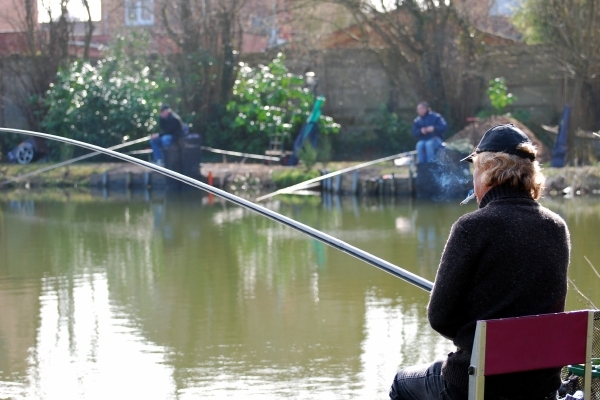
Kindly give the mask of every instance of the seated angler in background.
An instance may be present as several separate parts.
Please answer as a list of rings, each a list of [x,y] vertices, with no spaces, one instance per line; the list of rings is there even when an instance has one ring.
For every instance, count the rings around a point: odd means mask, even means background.
[[[167,147],[174,142],[177,143],[183,134],[185,125],[179,116],[173,111],[171,109],[168,104],[162,104],[160,112],[159,122],[160,134],[152,134],[150,141],[154,159],[157,165],[164,166],[164,158],[162,148]]]
[[[427,311],[431,327],[445,337],[453,341],[457,349],[446,358],[429,364],[404,368],[397,373],[390,392],[390,399],[439,399],[464,400],[468,399],[469,367],[477,320],[484,320],[563,312],[567,290],[567,271],[570,255],[570,237],[566,224],[561,217],[540,205],[536,200],[541,196],[545,179],[536,160],[536,150],[527,136],[520,130],[511,124],[497,126],[486,132],[475,151],[464,160],[474,164],[473,186],[480,209],[463,216],[453,225],[442,255]],[[485,400],[516,399],[555,399],[560,385],[560,368],[547,369],[486,377]]]
[[[443,117],[438,113],[431,111],[427,102],[423,101],[417,105],[418,116],[414,121],[412,132],[414,137],[418,140],[416,147],[418,163],[426,163],[435,161],[435,155],[437,150],[442,147],[443,136],[447,129],[447,124]]]

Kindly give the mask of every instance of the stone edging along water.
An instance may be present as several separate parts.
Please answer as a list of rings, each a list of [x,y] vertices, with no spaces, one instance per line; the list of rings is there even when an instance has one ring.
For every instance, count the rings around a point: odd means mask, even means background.
[[[0,190],[5,190],[16,187],[35,188],[92,187],[110,186],[114,189],[165,189],[165,178],[157,174],[149,173],[143,168],[123,163],[80,163],[34,176],[24,181],[7,185]],[[226,163],[202,164],[201,172],[205,180],[211,172],[215,186],[229,190],[239,191],[252,190],[268,191],[277,189],[272,176],[283,171],[291,171],[290,167],[284,167],[277,165]],[[568,167],[560,169],[543,169],[547,176],[545,196],[572,195],[600,195],[600,166],[587,166],[585,167]],[[388,195],[409,195],[411,191],[407,168],[372,167],[360,171],[358,189],[361,194]],[[37,169],[40,165],[33,164],[26,166],[0,164],[0,180],[25,173]],[[351,193],[352,174],[346,174],[339,183],[339,193]]]

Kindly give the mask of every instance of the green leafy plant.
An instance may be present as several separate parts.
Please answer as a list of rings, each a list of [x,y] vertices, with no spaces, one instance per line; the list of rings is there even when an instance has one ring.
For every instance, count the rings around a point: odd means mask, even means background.
[[[513,94],[508,92],[508,90],[505,79],[504,77],[499,77],[489,81],[489,86],[487,90],[488,95],[492,106],[494,110],[494,115],[501,115],[506,112],[506,108],[514,102],[517,98]]]
[[[125,137],[136,138],[155,132],[160,104],[164,99],[163,94],[170,84],[168,80],[152,80],[150,68],[124,51],[125,44],[116,43],[115,54],[93,65],[86,62],[74,62],[68,68],[59,70],[55,84],[52,84],[44,101],[49,110],[41,124],[51,133],[88,142],[105,147],[117,144],[123,141]],[[55,153],[64,153],[55,148]]]
[[[207,142],[216,145],[222,143],[226,144],[228,149],[233,149],[259,153],[264,151],[267,147],[270,135],[277,134],[284,135],[288,134],[293,138],[300,130],[302,124],[306,122],[314,103],[313,95],[305,86],[302,76],[291,74],[285,65],[285,57],[280,53],[269,65],[253,68],[246,64],[240,62],[237,78],[233,87],[232,100],[228,103],[221,119],[221,126],[207,133]],[[320,135],[327,135],[339,132],[340,126],[330,117],[322,115],[318,121]]]
[[[307,140],[302,147],[298,152],[298,157],[302,162],[306,171],[310,171],[317,162],[318,155],[317,151]]]
[[[374,128],[371,132],[367,132],[365,139],[364,147],[384,150],[380,153],[390,154],[413,150],[415,141],[411,132],[412,128],[410,124],[402,120],[395,112],[391,112],[386,105],[381,105],[371,119],[370,122]]]
[[[274,183],[278,188],[282,188],[294,185],[319,176],[319,172],[316,170],[304,171],[296,168],[292,169],[288,169],[283,170],[274,172],[272,178]]]

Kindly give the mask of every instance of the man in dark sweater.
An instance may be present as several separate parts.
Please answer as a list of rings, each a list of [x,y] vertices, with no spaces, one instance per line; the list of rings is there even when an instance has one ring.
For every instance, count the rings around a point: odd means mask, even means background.
[[[152,135],[150,143],[155,161],[158,165],[164,166],[164,160],[162,151],[162,147],[166,147],[179,140],[183,134],[185,125],[179,116],[174,112],[171,109],[166,103],[161,106],[159,122],[160,132],[161,133]]]
[[[475,151],[463,161],[474,162],[474,190],[479,203],[479,209],[462,217],[453,225],[443,253],[428,307],[428,318],[433,329],[452,341],[458,347],[446,359],[422,366],[410,367],[398,372],[390,392],[391,399],[467,399],[469,377],[468,372],[477,320],[482,320],[561,312],[564,308],[567,289],[567,271],[570,254],[570,240],[567,226],[561,217],[540,205],[536,200],[542,195],[544,178],[535,159],[536,150],[524,133],[511,125],[500,125],[487,131]],[[559,368],[486,377],[485,399],[555,399],[560,382]]]

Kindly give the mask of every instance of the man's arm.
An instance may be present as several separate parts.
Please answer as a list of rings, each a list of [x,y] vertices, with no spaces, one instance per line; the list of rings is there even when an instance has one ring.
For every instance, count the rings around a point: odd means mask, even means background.
[[[472,239],[460,220],[453,225],[448,241],[444,249],[427,310],[430,324],[432,328],[444,336],[451,339],[455,337],[459,328],[464,325],[467,292],[472,278],[472,268],[475,250]]]
[[[447,123],[444,118],[440,115],[438,115],[435,120],[434,129],[434,131],[438,136],[443,137],[443,134],[446,132],[447,128]]]

